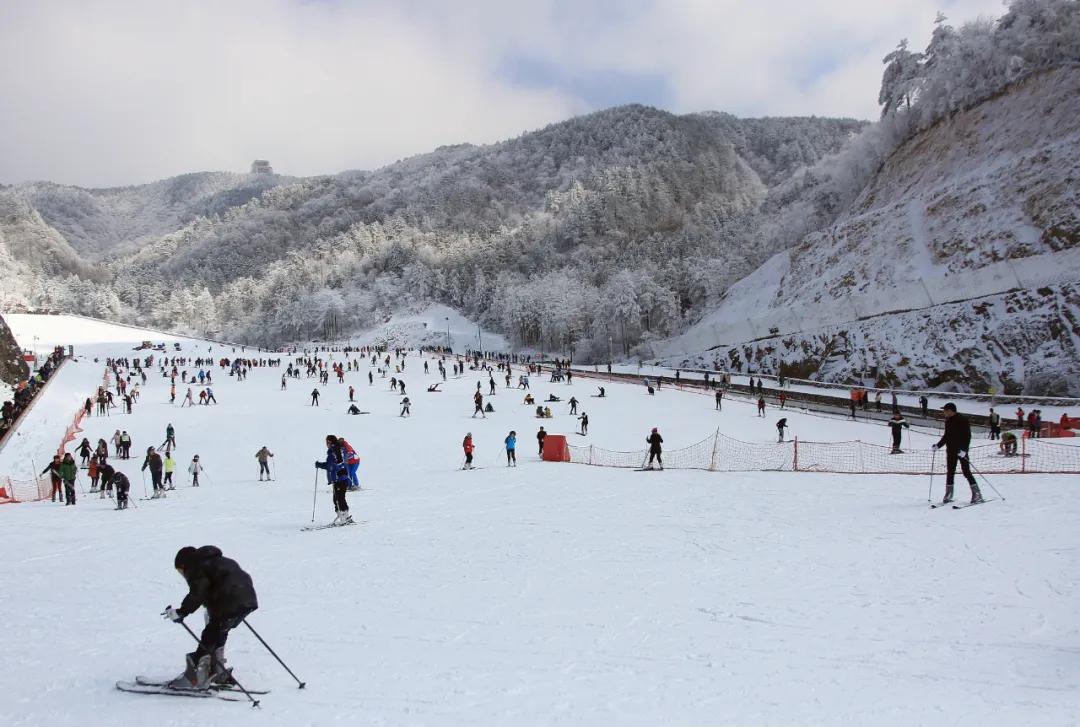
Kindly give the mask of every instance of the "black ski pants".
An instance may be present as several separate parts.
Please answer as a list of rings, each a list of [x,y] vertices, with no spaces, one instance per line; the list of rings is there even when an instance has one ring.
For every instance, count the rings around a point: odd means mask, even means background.
[[[661,467],[663,466],[661,454],[661,450],[650,450],[649,455],[648,464],[651,465],[655,459]]]
[[[197,663],[200,658],[205,655],[212,655],[216,650],[225,646],[229,631],[238,626],[254,609],[245,609],[234,614],[222,617],[211,615],[203,630],[198,645],[192,659]]]
[[[270,477],[270,471],[268,461],[259,460],[259,477],[261,478],[264,474],[268,477]]]
[[[346,494],[347,488],[350,484],[350,480],[346,479],[336,481],[333,485],[333,496],[335,512],[347,512],[349,509],[346,499]]]
[[[947,472],[946,479],[946,486],[951,488],[954,484],[955,472],[957,467],[958,461],[963,475],[966,480],[973,488],[977,486],[974,476],[972,475],[969,462],[967,458],[961,459],[958,456],[958,451],[951,450],[947,450],[946,455]]]
[[[893,449],[899,449],[901,444],[901,432],[898,428],[892,432],[892,445]]]

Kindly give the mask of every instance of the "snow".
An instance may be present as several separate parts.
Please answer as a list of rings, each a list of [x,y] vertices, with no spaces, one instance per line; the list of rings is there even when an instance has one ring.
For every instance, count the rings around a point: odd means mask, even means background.
[[[488,419],[469,418],[478,371],[447,381],[444,393],[428,394],[420,357],[411,353],[404,374],[414,416],[401,420],[388,377],[367,385],[367,365],[324,388],[321,407],[309,406],[314,380],[302,377],[280,392],[281,368],[254,369],[244,383],[214,369],[218,407],[177,408],[168,404],[168,383],[153,369],[135,414],[87,419],[84,434],[93,441],[123,427],[133,435],[135,452],[162,441],[167,423],[177,426],[179,488],[165,500],[143,501],[137,458],[118,465],[132,479],[135,508],[115,513],[110,501],[82,495],[74,509],[47,502],[0,507],[8,552],[0,562],[5,678],[0,723],[27,725],[321,725],[348,721],[376,725],[640,725],[679,724],[1070,725],[1078,712],[1080,562],[1074,477],[999,477],[993,482],[1008,499],[965,511],[926,509],[926,478],[780,473],[638,472],[538,462],[533,436],[538,424],[516,388],[507,392],[500,378]],[[261,606],[249,620],[308,686],[301,692],[243,626],[229,638],[229,657],[244,685],[271,689],[258,712],[237,704],[124,694],[112,688],[116,680],[177,673],[191,638],[157,614],[186,591],[171,565],[179,546],[215,543],[253,575]],[[606,383],[608,398],[593,400],[594,382],[578,377],[572,387],[533,376],[532,392],[538,400],[553,392],[564,398],[546,429],[569,434],[576,427],[564,401],[574,394],[591,417],[590,436],[570,439],[622,450],[641,446],[650,427],[658,426],[669,449],[688,444],[715,430],[749,441],[772,441],[775,417],[756,418],[750,405],[733,401],[717,414],[709,397],[665,388],[651,398],[637,385]],[[90,385],[103,373],[92,357],[130,354],[130,341],[160,335],[101,327],[46,333],[54,321],[40,317],[11,323],[16,335],[63,336],[84,351],[45,394],[38,408],[67,408],[62,380]],[[364,492],[348,495],[358,526],[303,534],[316,494],[316,521],[332,519],[328,490],[311,463],[323,457],[325,433],[344,435],[359,451]],[[805,438],[886,440],[882,426],[788,413],[791,429]],[[274,453],[275,482],[258,483],[254,452],[265,443]],[[462,472],[460,442],[466,430],[475,434],[479,471]],[[505,469],[501,440],[511,428],[519,432],[519,468]],[[186,465],[197,452],[207,469],[202,488],[187,487]],[[368,416],[345,415],[350,382]],[[909,447],[929,444],[931,436],[913,432]],[[209,344],[188,341],[183,352],[205,351]]]
[[[388,343],[392,346],[446,346],[449,336],[449,347],[455,351],[478,350],[481,343],[485,351],[492,352],[507,351],[511,348],[503,336],[478,326],[477,322],[464,316],[458,311],[448,306],[435,304],[427,307],[417,313],[397,313],[381,325],[355,334],[337,343],[343,346],[347,344],[358,346],[378,345]]]

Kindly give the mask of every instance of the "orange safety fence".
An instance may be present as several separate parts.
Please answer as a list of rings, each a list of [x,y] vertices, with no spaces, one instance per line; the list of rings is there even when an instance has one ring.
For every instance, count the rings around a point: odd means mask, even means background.
[[[928,449],[910,449],[893,454],[891,448],[859,441],[837,442],[810,442],[795,440],[779,443],[743,442],[717,433],[687,447],[664,450],[662,457],[665,469],[698,469],[712,471],[801,471],[854,474],[915,474],[945,473],[946,461],[944,452],[935,453]],[[1000,443],[977,444],[968,451],[972,466],[979,472],[999,474],[1055,473],[1080,474],[1080,447],[1020,437],[1012,451],[1007,451]],[[593,446],[568,445],[569,461],[574,463],[621,468],[642,468],[647,458],[647,448],[629,451],[616,451]]]

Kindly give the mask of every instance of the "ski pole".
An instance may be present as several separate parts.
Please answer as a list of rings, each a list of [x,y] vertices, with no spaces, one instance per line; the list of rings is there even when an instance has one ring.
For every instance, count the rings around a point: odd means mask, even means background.
[[[928,502],[932,502],[932,487],[934,475],[937,448],[932,450],[932,457],[930,477],[930,483],[928,493]]]
[[[318,468],[316,468],[314,484],[313,500],[313,504],[312,517],[311,522],[314,523],[315,519],[315,513],[317,497],[318,487],[318,479],[319,477]]]
[[[972,470],[973,470],[981,477],[985,484],[987,484],[1003,502],[1007,500],[985,476],[982,472],[975,468],[970,459],[970,454],[968,458],[968,463]]]
[[[253,627],[244,619],[244,623],[262,644],[294,679],[298,682],[298,689],[304,689],[306,685],[306,682],[301,681],[291,670]]]
[[[144,498],[148,498],[149,497],[147,492],[146,489],[145,474],[145,470],[141,471],[142,480],[142,484],[144,492]]]
[[[253,707],[259,707],[259,700],[257,700],[232,676],[232,681],[251,701]],[[201,644],[199,637],[182,621],[178,621],[197,643]],[[209,655],[211,660],[211,669],[213,669],[214,657],[212,651]]]

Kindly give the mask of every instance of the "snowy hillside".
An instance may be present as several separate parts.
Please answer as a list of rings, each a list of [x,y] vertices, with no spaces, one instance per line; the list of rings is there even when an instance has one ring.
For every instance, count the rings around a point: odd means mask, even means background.
[[[719,307],[673,342],[671,361],[711,348],[696,360],[774,370],[781,361],[793,371],[841,381],[876,366],[882,381],[893,379],[915,386],[951,384],[982,390],[1061,394],[1080,394],[1080,211],[1076,180],[1080,162],[1080,68],[1070,67],[1036,76],[1001,95],[943,121],[909,141],[889,158],[850,210],[827,230],[807,236],[798,246],[777,255],[728,291]]]
[[[168,381],[153,367],[133,414],[86,419],[81,437],[108,439],[117,428],[132,433],[136,453],[161,442],[167,423],[177,427],[177,489],[161,500],[144,500],[138,459],[113,461],[132,479],[133,508],[117,513],[111,500],[80,492],[75,508],[49,502],[0,506],[0,525],[11,547],[0,563],[7,663],[0,723],[25,725],[286,725],[355,722],[384,725],[655,725],[659,724],[980,725],[1063,727],[1076,719],[1079,592],[1075,522],[1080,512],[1067,477],[995,477],[1007,499],[963,511],[927,510],[925,478],[779,473],[637,472],[538,461],[533,436],[538,424],[518,391],[499,386],[487,419],[468,417],[478,372],[447,380],[441,393],[424,392],[440,376],[413,351],[404,363],[414,415],[402,419],[386,377],[367,385],[368,364],[323,388],[319,407],[309,406],[314,380],[302,377],[280,390],[281,367],[255,368],[242,383],[213,368],[217,407],[180,408],[168,403]],[[113,688],[118,679],[177,674],[192,639],[158,614],[187,590],[171,565],[178,547],[214,543],[252,574],[261,606],[248,620],[307,685],[302,692],[243,625],[228,640],[229,661],[244,686],[270,690],[258,711],[222,701],[125,694]],[[715,429],[758,443],[775,439],[773,420],[754,417],[751,405],[731,401],[719,414],[708,397],[665,389],[651,398],[638,386],[610,384],[606,399],[591,398],[593,383],[553,384],[534,376],[533,394],[577,395],[592,420],[589,437],[571,434],[577,424],[561,402],[547,429],[602,446],[633,450],[655,425],[673,448]],[[66,365],[53,386],[101,381],[103,356],[132,354],[129,337],[159,339],[156,333],[99,326],[63,330],[52,316],[15,319],[16,335],[77,344],[80,360]],[[348,496],[357,527],[301,533],[314,513],[319,522],[332,518],[326,486],[312,462],[323,457],[325,432],[344,436],[359,449],[363,491]],[[825,439],[885,439],[883,428],[789,412],[794,431]],[[264,444],[273,451],[274,482],[258,482],[254,452]],[[461,472],[461,439],[467,430],[476,438],[478,471]],[[506,469],[502,442],[510,428],[519,432],[518,468]],[[61,388],[50,389],[35,410],[71,411]],[[234,355],[210,343],[188,341],[181,355]],[[202,487],[191,488],[185,470],[195,453],[206,467]],[[14,457],[0,452],[0,471],[26,472],[26,452]],[[345,415],[347,385],[355,385],[364,416]],[[932,437],[913,432],[908,446],[925,447]]]

